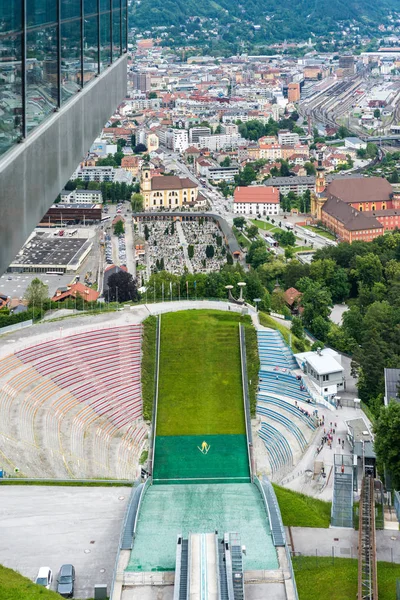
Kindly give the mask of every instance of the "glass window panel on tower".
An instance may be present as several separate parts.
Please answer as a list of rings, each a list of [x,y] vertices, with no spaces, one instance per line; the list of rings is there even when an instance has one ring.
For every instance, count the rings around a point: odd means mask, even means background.
[[[84,24],[84,85],[94,78],[98,72],[98,19],[96,15],[92,17],[85,17]]]
[[[97,14],[98,10],[98,4],[97,0],[84,0],[84,15],[87,16]]]
[[[27,128],[28,132],[41,123],[57,107],[58,91],[57,41],[57,28],[53,26],[34,30],[28,30],[27,35],[27,69],[26,76],[27,80],[26,101],[26,110]]]
[[[110,0],[101,0],[103,7],[108,6],[108,11],[102,11],[100,15],[100,56],[101,60],[100,65],[100,70],[102,71],[110,65],[111,61],[111,41]]]
[[[61,0],[61,20],[65,20],[73,18],[81,17],[81,0]]]
[[[116,60],[121,54],[121,0],[113,0],[113,13],[112,17],[113,23],[113,60]]]
[[[20,32],[19,34],[11,34],[0,38],[0,155],[6,151],[23,136],[22,124],[22,112],[23,106],[22,102],[21,51],[22,36]]]
[[[123,0],[122,5],[122,52],[126,52],[127,50],[127,46],[128,42],[127,37],[127,8],[126,4]]]
[[[81,33],[81,19],[74,20],[61,23],[61,96],[62,102],[66,101],[80,89],[82,84],[81,59],[81,50],[82,46]]]
[[[57,19],[57,3],[53,0],[26,0],[26,19],[28,27],[33,27],[56,23]]]

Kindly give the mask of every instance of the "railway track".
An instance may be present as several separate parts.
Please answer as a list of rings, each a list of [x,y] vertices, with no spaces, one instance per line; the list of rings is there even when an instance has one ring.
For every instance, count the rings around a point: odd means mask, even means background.
[[[358,555],[358,600],[378,600],[377,568],[376,551],[375,509],[374,494],[374,478],[367,475],[363,478],[359,506],[359,532]]]

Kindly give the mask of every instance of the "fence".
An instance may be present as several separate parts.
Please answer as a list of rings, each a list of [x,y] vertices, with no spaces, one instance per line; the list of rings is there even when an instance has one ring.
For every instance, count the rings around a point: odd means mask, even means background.
[[[394,506],[396,513],[397,518],[400,522],[400,494],[398,491],[394,491]]]
[[[31,319],[29,320],[24,321],[0,328],[0,335],[19,330],[20,329],[28,327],[33,325],[33,320]]]

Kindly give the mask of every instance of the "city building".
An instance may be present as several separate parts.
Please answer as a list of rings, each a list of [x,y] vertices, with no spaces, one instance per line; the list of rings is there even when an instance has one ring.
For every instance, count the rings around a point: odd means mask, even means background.
[[[189,142],[188,131],[184,129],[171,129],[167,131],[166,138],[166,146],[176,152],[180,153],[184,153],[189,146]],[[161,143],[161,138],[159,138]]]
[[[133,89],[141,91],[146,93],[150,91],[151,87],[151,78],[150,73],[134,71],[131,73],[131,77],[132,85]]]
[[[300,83],[297,83],[293,82],[288,84],[288,101],[294,103],[294,102],[298,102],[300,99]]]
[[[340,362],[341,358],[339,354],[330,348],[326,348],[313,351],[296,354],[295,357],[302,370],[308,375],[309,379],[319,394],[326,399],[330,399],[334,397],[340,392],[345,390],[345,380],[344,369]]]
[[[189,131],[189,140],[191,144],[198,144],[200,140],[200,137],[206,137],[211,135],[211,128],[207,127],[192,127]]]
[[[234,214],[243,215],[257,215],[259,214],[263,216],[270,215],[279,215],[279,192],[276,188],[263,186],[250,186],[246,187],[238,186],[234,192],[234,203],[233,201]]]
[[[79,282],[57,289],[55,295],[51,299],[52,302],[61,302],[70,299],[76,299],[78,296],[87,302],[96,302],[100,294],[99,292]]]
[[[41,220],[44,225],[56,224],[57,225],[63,226],[67,224],[94,222],[100,221],[102,217],[102,204],[78,203],[72,203],[66,204],[58,203],[51,206]]]
[[[113,182],[115,178],[116,172],[116,168],[109,166],[79,166],[74,172],[71,177],[72,180],[79,179],[85,182]]]
[[[76,272],[90,252],[93,245],[91,240],[82,238],[62,236],[52,231],[48,234],[38,233],[31,235],[26,243],[11,262],[8,268],[8,272],[17,273],[67,273]]]
[[[49,2],[30,0],[26,2],[3,2],[1,8],[0,101],[0,206],[2,217],[0,227],[0,271],[4,271],[42,217],[58,195],[79,161],[82,160],[104,124],[126,95],[127,47],[127,0],[121,0],[101,4],[101,13],[97,2]]]
[[[93,204],[102,204],[103,201],[102,192],[101,190],[93,190],[77,189],[72,191],[66,190],[62,190],[60,195],[62,204],[74,203],[83,204],[87,203],[92,205]]]
[[[159,176],[151,177],[149,165],[145,165],[142,170],[140,186],[140,192],[144,199],[144,206],[145,210],[167,209],[172,210],[184,207],[194,206],[198,198],[198,186],[195,182],[188,178],[181,178],[177,176]]]
[[[238,165],[232,165],[228,167],[214,166],[208,167],[206,177],[211,180],[215,182],[226,181],[234,181],[234,177],[239,174],[239,169]]]
[[[282,145],[288,145],[293,146],[297,144],[300,142],[298,133],[294,133],[288,130],[281,130],[279,131],[278,132],[278,143]]]

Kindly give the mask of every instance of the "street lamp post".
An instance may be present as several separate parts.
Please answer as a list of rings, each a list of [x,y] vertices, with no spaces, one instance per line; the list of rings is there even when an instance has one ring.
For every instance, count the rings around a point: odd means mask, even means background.
[[[237,284],[240,290],[240,293],[238,301],[240,303],[244,303],[243,296],[243,289],[246,285],[246,283],[244,282],[238,282],[238,284]]]
[[[258,305],[260,301],[261,303],[261,298],[257,298],[253,299],[253,301],[256,305],[256,312],[258,312]]]

